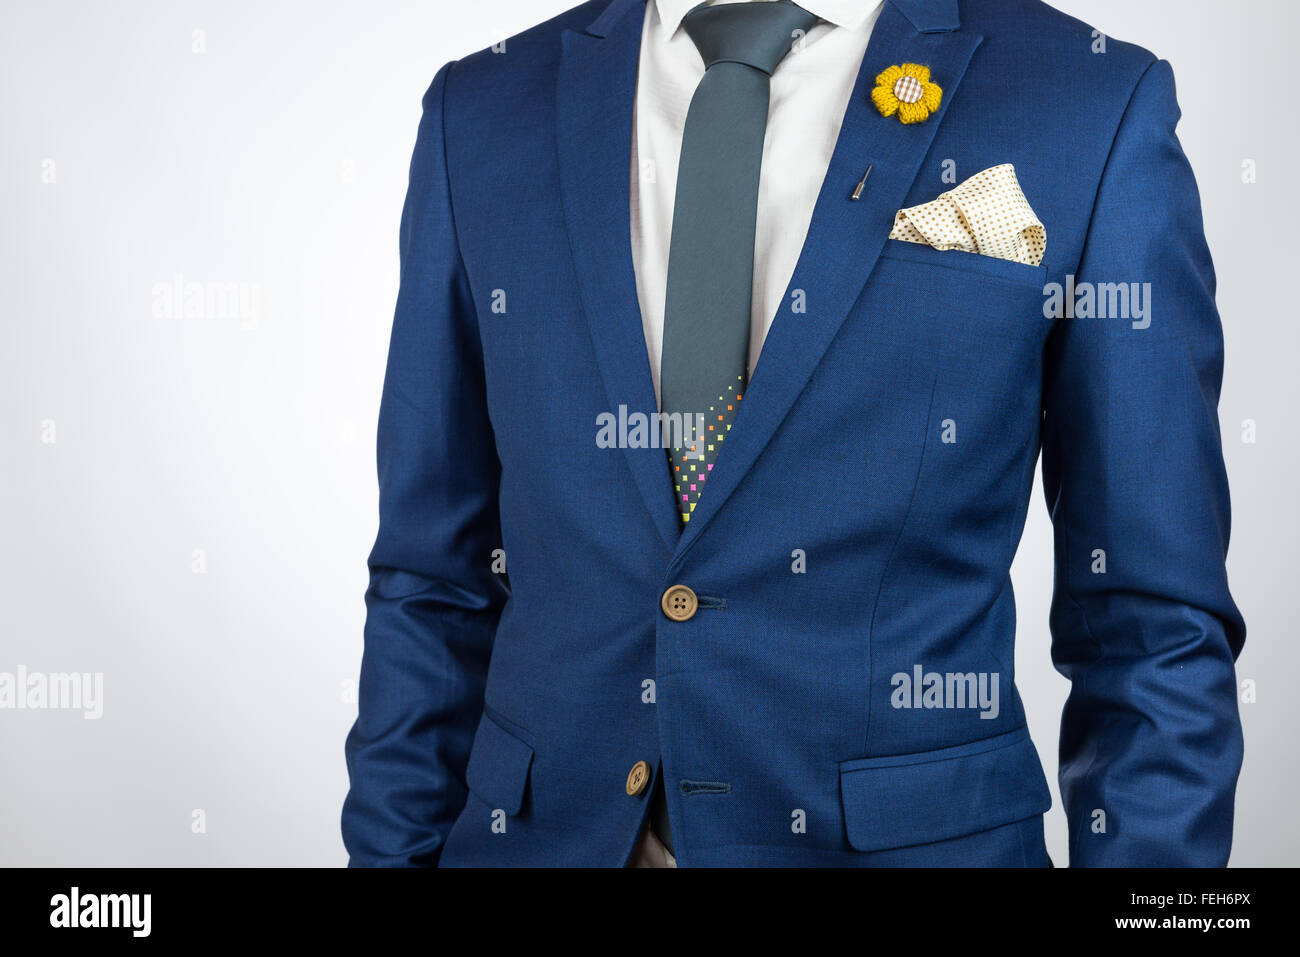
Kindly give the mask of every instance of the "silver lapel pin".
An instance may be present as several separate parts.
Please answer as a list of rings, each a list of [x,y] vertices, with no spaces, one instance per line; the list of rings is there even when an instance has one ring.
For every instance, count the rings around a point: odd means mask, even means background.
[[[864,189],[867,180],[874,166],[874,164],[868,168],[862,179],[857,185],[852,194],[851,199],[855,201],[860,199]]]

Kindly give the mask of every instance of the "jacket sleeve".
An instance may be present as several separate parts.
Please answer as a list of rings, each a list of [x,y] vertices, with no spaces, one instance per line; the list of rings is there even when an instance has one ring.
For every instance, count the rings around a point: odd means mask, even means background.
[[[1223,363],[1222,331],[1215,304],[1215,277],[1204,235],[1196,182],[1175,134],[1179,113],[1170,66],[1156,60],[1139,81],[1118,131],[1101,182],[1077,278],[1081,296],[1088,282],[1098,301],[1122,302],[1120,290],[1105,284],[1129,284],[1129,318],[1059,318],[1047,353],[1043,434],[1043,483],[1054,526],[1056,577],[1051,616],[1054,664],[1072,682],[1060,729],[1060,785],[1069,823],[1072,866],[1223,866],[1229,857],[1235,788],[1243,752],[1233,664],[1244,642],[1245,626],[1229,592],[1225,564],[1229,533],[1229,499],[1217,414]]]
[[[492,572],[492,551],[501,545],[497,504],[500,469],[486,406],[483,360],[474,308],[455,233],[444,147],[443,100],[450,64],[439,72],[426,92],[401,223],[401,276],[378,424],[379,530],[371,555],[357,719],[344,745],[351,786],[341,815],[343,836],[352,866],[426,866],[436,864],[450,827],[466,801],[465,769],[474,732],[483,709],[484,684],[493,637],[507,592],[504,582]]]

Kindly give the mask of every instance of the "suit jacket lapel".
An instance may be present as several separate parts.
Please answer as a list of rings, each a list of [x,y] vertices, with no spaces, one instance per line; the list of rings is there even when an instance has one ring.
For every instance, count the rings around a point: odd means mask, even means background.
[[[610,408],[616,416],[621,407],[651,416],[657,409],[631,254],[630,186],[634,99],[644,4],[639,0],[613,0],[602,15],[584,31],[565,32],[557,88],[558,153],[563,204],[580,290]],[[675,548],[680,534],[666,454],[662,449],[628,449],[624,450],[636,484],[667,547]]]
[[[677,544],[674,564],[682,558],[757,459],[803,389],[867,282],[891,229],[981,38],[958,27],[955,0],[889,0],[880,14],[863,61],[803,248],[780,313],[771,326],[757,365],[706,490]],[[924,123],[903,126],[897,117],[883,118],[869,100],[876,76],[888,66],[905,62],[929,65],[933,79],[945,91],[940,110]],[[807,314],[789,312],[790,293],[798,288],[806,292]],[[873,169],[859,201],[850,196],[869,165]]]

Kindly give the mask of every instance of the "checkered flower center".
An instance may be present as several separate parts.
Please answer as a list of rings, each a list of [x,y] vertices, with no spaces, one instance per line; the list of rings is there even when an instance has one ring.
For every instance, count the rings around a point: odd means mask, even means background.
[[[922,123],[941,107],[943,92],[939,85],[932,81],[929,67],[923,64],[905,63],[889,66],[876,77],[876,84],[871,93],[871,100],[883,117],[898,117],[903,124]]]
[[[919,102],[922,98],[924,91],[922,84],[918,79],[910,75],[905,75],[898,79],[893,88],[894,94],[901,103],[912,104]]]

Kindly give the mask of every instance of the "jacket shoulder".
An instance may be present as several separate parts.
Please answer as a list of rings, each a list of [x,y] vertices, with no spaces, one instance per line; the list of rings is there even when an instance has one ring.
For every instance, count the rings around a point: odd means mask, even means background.
[[[961,0],[962,26],[984,35],[985,55],[995,58],[997,64],[1012,70],[1018,65],[1035,76],[1045,78],[1081,102],[1090,97],[1128,96],[1145,73],[1158,59],[1155,54],[1141,46],[1111,37],[1102,31],[1039,0]]]
[[[538,83],[555,72],[561,54],[563,34],[573,30],[581,31],[598,19],[607,8],[621,4],[626,6],[626,0],[591,0],[482,50],[473,53],[456,62],[455,71],[458,83],[467,87],[476,88],[498,84]]]

